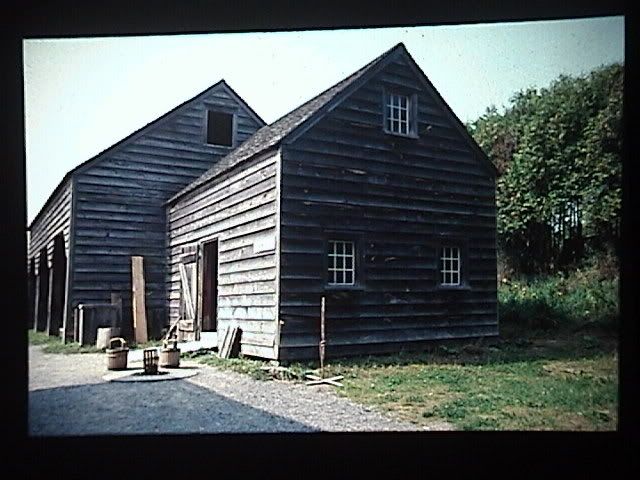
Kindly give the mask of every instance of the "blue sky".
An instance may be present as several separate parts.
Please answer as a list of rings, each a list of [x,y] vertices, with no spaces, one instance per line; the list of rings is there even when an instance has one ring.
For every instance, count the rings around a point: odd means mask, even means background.
[[[24,40],[25,124],[28,223],[32,220],[66,172],[211,85],[224,78],[268,124],[350,74],[397,43],[402,42],[456,114],[465,122],[476,119],[489,105],[504,106],[515,91],[530,87],[545,87],[560,74],[578,75],[604,64],[624,61],[624,17],[590,19],[446,26],[319,31],[67,39]]]

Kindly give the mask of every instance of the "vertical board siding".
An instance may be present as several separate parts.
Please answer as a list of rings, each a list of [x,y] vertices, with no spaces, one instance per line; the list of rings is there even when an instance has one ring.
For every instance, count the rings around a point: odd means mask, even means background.
[[[36,262],[35,273],[38,274],[38,256],[41,249],[46,248],[48,261],[50,265],[53,257],[54,237],[62,232],[64,237],[66,253],[68,257],[71,216],[72,180],[69,179],[52,200],[47,209],[43,211],[31,227],[28,246],[28,259],[35,258]]]
[[[386,67],[282,151],[282,177],[280,293],[280,359],[313,358],[318,356],[320,297],[327,295],[327,355],[335,355],[397,351],[403,348],[419,348],[426,341],[447,338],[462,338],[497,334],[496,232],[495,183],[492,175],[454,125],[452,120],[404,61],[396,61]],[[329,290],[325,288],[325,239],[331,236],[326,229],[336,230],[356,241],[360,259],[356,274],[361,284],[354,290]],[[400,87],[411,89],[418,97],[418,139],[406,138],[383,133],[383,92]],[[469,284],[463,289],[444,289],[439,284],[439,246],[448,237],[462,239],[465,253],[463,268]]]
[[[160,313],[158,318],[166,325],[166,210],[163,203],[199,176],[241,143],[261,126],[244,106],[239,103],[221,84],[205,95],[185,105],[140,135],[131,139],[76,174],[76,204],[73,284],[70,292],[71,308],[80,303],[110,302],[111,292],[123,295],[123,322],[131,323],[131,256],[144,256],[144,267],[147,313],[154,310]],[[221,108],[229,112],[235,112],[237,128],[233,147],[208,146],[205,141],[207,108]]]
[[[223,330],[233,323],[242,329],[241,350],[243,354],[275,359],[275,345],[277,310],[277,252],[280,244],[276,236],[277,210],[276,206],[277,190],[276,174],[279,167],[279,153],[264,159],[257,159],[235,169],[224,179],[214,180],[183,196],[168,208],[168,262],[167,287],[170,293],[168,305],[171,324],[178,320],[181,290],[180,285],[179,264],[185,247],[194,247],[204,240],[218,238],[218,331]],[[273,238],[272,248],[261,251],[253,251],[261,241],[268,238]]]

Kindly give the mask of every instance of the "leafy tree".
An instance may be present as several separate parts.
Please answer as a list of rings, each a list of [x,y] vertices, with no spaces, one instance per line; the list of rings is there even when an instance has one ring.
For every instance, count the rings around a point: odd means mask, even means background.
[[[521,273],[540,273],[566,267],[584,258],[587,251],[598,251],[618,244],[621,200],[622,99],[624,70],[621,64],[613,64],[579,77],[561,75],[547,88],[531,88],[516,93],[503,113],[492,106],[468,128],[498,169],[497,193],[499,246],[511,266]]]

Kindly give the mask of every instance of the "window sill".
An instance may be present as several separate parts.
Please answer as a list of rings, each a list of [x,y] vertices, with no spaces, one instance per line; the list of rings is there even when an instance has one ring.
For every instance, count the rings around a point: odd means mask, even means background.
[[[419,137],[418,135],[414,133],[406,134],[395,132],[390,131],[386,129],[384,129],[384,133],[397,137],[409,139],[418,139]]]
[[[365,287],[362,285],[355,284],[357,285],[326,285],[324,286],[324,290],[329,292],[340,291],[364,291]]]
[[[455,285],[445,285],[439,284],[437,287],[438,290],[457,291],[455,290],[466,291],[472,290],[471,286],[467,284]]]
[[[218,144],[205,142],[205,145],[209,147],[224,148],[231,149],[235,147],[232,145]]]

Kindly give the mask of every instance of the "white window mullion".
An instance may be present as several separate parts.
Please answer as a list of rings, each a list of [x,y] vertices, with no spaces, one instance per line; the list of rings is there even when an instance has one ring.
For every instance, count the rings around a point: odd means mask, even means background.
[[[334,285],[353,285],[355,282],[355,246],[353,242],[338,240],[330,240],[328,249],[329,263],[329,284]]]
[[[386,127],[388,131],[404,135],[408,135],[411,130],[411,120],[410,118],[412,105],[408,96],[395,94],[389,94],[387,98],[386,109]]]
[[[442,247],[440,260],[441,264],[441,283],[444,285],[460,285],[460,266],[461,262],[460,255],[460,247]]]

